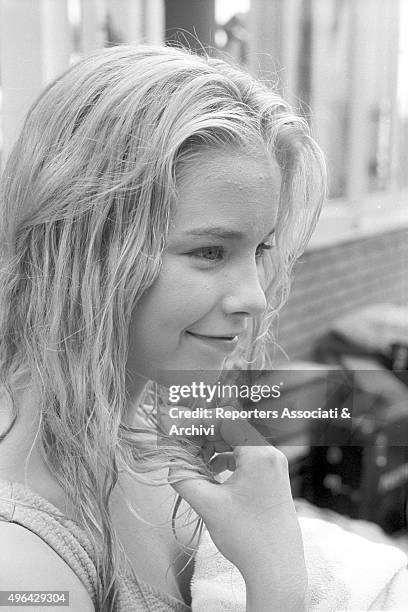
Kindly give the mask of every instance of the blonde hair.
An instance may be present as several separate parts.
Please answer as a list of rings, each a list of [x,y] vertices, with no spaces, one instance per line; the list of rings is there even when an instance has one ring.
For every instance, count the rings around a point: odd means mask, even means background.
[[[117,480],[119,462],[136,477],[166,466],[184,464],[195,477],[212,478],[209,469],[186,445],[149,447],[139,441],[139,431],[121,426],[126,404],[125,375],[130,317],[140,297],[157,277],[177,191],[177,172],[204,147],[230,146],[261,149],[278,162],[282,176],[275,254],[271,260],[267,312],[256,324],[244,358],[255,368],[266,364],[271,322],[287,297],[292,266],[306,245],[315,224],[325,193],[324,165],[320,151],[310,135],[306,122],[295,114],[283,99],[243,72],[219,60],[200,57],[175,48],[120,46],[99,51],[79,62],[48,87],[32,107],[4,171],[1,190],[0,379],[8,388],[23,371],[28,371],[39,395],[42,414],[40,434],[45,458],[78,511],[79,520],[100,553],[98,610],[114,610],[118,592],[119,547],[109,512],[109,498]]]

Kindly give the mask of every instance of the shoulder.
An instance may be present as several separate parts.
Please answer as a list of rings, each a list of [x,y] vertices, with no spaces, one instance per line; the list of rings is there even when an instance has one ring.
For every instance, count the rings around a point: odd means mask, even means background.
[[[56,552],[39,537],[29,530],[15,523],[0,521],[0,590],[49,591],[69,591],[70,601],[70,609],[74,612],[94,612],[92,601],[85,587],[76,575]],[[52,611],[54,607],[47,606],[47,610]],[[60,611],[60,605],[54,609]]]

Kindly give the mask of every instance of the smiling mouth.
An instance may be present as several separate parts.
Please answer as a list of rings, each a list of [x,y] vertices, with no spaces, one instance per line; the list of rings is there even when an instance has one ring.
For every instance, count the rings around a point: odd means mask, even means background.
[[[197,341],[199,342],[202,348],[208,347],[211,351],[215,350],[215,351],[223,353],[224,355],[232,352],[236,347],[238,343],[238,335],[224,336],[214,336],[198,334],[192,332],[186,331],[186,334],[193,337]]]
[[[194,333],[189,331],[185,332],[195,337],[205,339],[212,340],[231,341],[229,342],[235,341],[238,337],[237,335],[229,336],[215,336],[205,335]]]

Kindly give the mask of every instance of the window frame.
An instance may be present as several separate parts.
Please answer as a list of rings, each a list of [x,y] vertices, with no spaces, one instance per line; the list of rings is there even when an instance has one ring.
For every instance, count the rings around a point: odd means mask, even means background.
[[[408,188],[399,188],[398,183],[398,170],[399,160],[398,139],[399,119],[398,115],[399,27],[399,17],[400,5],[398,0],[384,7],[381,0],[349,0],[352,14],[350,36],[352,40],[348,57],[348,74],[350,102],[347,140],[350,144],[347,154],[346,179],[346,195],[327,199],[318,224],[307,251],[325,248],[371,235],[408,227]],[[278,70],[282,94],[296,107],[298,102],[296,98],[296,75],[299,65],[299,53],[293,52],[301,48],[301,35],[302,1],[312,16],[323,0],[251,0],[250,15],[250,32],[249,69],[256,76],[268,81],[268,75]],[[392,65],[392,71],[386,75],[387,88],[383,94],[390,99],[389,120],[389,148],[390,160],[389,183],[386,189],[369,191],[367,168],[367,122],[368,100],[366,92],[367,63],[372,61],[363,34],[366,23],[367,11],[373,9],[373,1],[376,5],[376,10],[382,11],[392,31],[387,49],[387,72]],[[314,112],[312,75],[311,100],[304,100]],[[273,23],[273,34],[265,32],[267,23]],[[311,121],[312,133],[318,133],[312,114]],[[313,59],[313,41],[311,53]]]

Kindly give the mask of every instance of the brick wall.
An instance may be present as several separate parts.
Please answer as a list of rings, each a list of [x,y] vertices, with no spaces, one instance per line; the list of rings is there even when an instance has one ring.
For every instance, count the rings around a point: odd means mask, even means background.
[[[381,302],[400,304],[408,304],[408,230],[399,230],[352,241],[331,247],[309,252],[303,255],[296,265],[291,295],[279,318],[278,342],[291,359],[312,359],[315,342],[329,327],[332,320],[357,308]]]

